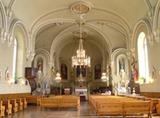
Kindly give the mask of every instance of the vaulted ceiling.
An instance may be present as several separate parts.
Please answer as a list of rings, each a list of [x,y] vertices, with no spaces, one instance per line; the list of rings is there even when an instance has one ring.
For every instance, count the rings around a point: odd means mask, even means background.
[[[104,50],[103,46],[105,46],[108,52],[108,53],[117,48],[122,47],[126,48],[129,39],[132,32],[133,28],[137,21],[148,15],[150,7],[148,6],[154,7],[157,1],[158,0],[81,0],[91,7],[90,11],[85,15],[83,19],[85,24],[82,29],[86,34],[85,43],[84,41],[87,50],[90,55],[94,52],[98,54]],[[63,52],[61,56],[62,56],[64,52],[68,52],[66,57],[70,57],[73,53],[71,50],[76,48],[74,37],[74,32],[80,31],[76,22],[79,21],[79,17],[73,13],[70,8],[74,3],[78,2],[78,0],[2,0],[8,7],[12,2],[14,6],[12,6],[15,16],[22,20],[33,36],[32,38],[35,38],[35,48],[37,49],[41,48],[46,50],[50,52],[52,48],[51,48],[54,43],[57,45],[54,49]]]

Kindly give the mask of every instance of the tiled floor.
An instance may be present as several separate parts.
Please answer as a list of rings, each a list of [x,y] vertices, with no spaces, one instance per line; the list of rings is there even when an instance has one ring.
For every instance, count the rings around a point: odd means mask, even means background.
[[[28,108],[23,111],[21,111],[12,115],[5,117],[8,118],[98,118],[95,113],[94,113],[89,110],[88,104],[87,102],[83,102],[82,104],[81,102],[81,106],[79,111],[77,111],[77,110],[73,108],[67,109],[59,109],[61,110],[53,109],[40,109],[40,107],[34,106],[28,106]],[[104,117],[107,118],[121,118],[123,117],[113,116],[111,117]],[[160,118],[160,116],[155,116],[152,118]],[[131,118],[135,118],[134,116]]]

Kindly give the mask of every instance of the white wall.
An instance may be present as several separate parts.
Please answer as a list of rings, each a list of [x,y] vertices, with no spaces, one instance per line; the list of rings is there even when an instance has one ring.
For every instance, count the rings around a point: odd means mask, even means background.
[[[13,61],[12,63],[13,55],[13,44],[10,46],[8,46],[7,42],[2,42],[2,40],[0,40],[0,70],[2,73],[2,77],[0,79],[3,79],[1,80],[5,79],[5,71],[8,66],[9,73],[10,71],[10,76],[12,77],[13,76],[12,73],[13,67],[12,69]]]
[[[13,75],[12,74],[13,66],[12,68],[13,64],[12,60],[13,58],[13,44],[9,46],[7,43],[7,41],[3,42],[4,41],[0,40],[0,70],[2,74],[0,80],[0,94],[18,93],[30,93],[31,91],[30,85],[29,84],[27,85],[14,84],[10,85],[6,79],[5,81],[5,71],[7,67],[8,67],[11,79]]]
[[[154,66],[156,70],[155,75],[156,73],[154,80],[154,82],[153,83],[140,85],[141,92],[160,92],[160,72],[159,74],[160,70],[160,51],[159,53],[160,49],[160,42],[154,42],[154,43],[153,45],[149,45],[149,56],[148,54],[149,58],[150,71],[150,75],[152,75],[153,67]]]

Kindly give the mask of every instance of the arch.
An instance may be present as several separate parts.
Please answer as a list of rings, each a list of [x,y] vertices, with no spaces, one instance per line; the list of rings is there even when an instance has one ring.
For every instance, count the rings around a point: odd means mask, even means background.
[[[72,29],[74,26],[72,26],[70,27],[65,29],[57,35],[55,39],[53,40],[50,50],[50,60],[52,63],[54,59],[53,58],[55,54],[55,49],[56,51],[57,45],[59,45],[61,41],[62,43],[63,37],[62,39],[63,34],[67,34],[65,33],[69,31],[68,30]],[[112,48],[112,45],[110,41],[105,39],[109,39],[108,38],[107,36],[102,33],[104,32],[102,32],[94,27],[95,26],[89,25],[90,28],[94,30],[101,36],[102,36],[103,40],[105,40],[105,43],[107,44],[106,48],[107,46],[108,53],[110,53]],[[54,57],[57,59],[55,59],[57,62],[58,64],[58,59],[57,61],[58,57],[56,56]]]
[[[39,23],[40,23],[42,19],[45,19],[45,17],[50,17],[48,16],[52,15],[57,12],[68,10],[68,8],[62,8],[58,9],[55,10],[51,11],[50,11],[44,14],[43,14],[33,22],[31,29],[31,32],[36,32],[32,30],[37,29],[36,27],[40,25]],[[123,17],[121,16],[117,13],[116,13],[113,11],[106,10],[98,8],[91,8],[94,10],[106,13],[107,15],[107,13],[113,16],[119,18],[117,19],[121,20],[123,25],[125,25],[128,30],[129,33],[131,30],[129,26],[129,24],[127,20]],[[62,21],[60,18],[58,22]],[[51,21],[53,20],[48,20]]]
[[[55,13],[63,11],[68,10],[68,8],[59,8],[61,9],[56,9],[43,14],[35,20],[31,26],[31,33],[32,45],[32,49],[36,48],[35,47],[35,41],[37,34],[40,29],[46,25],[56,23],[63,23],[67,22],[70,23],[74,23],[76,22],[75,19],[70,19],[58,18],[56,19],[50,18],[49,17],[53,15]],[[117,22],[117,24],[121,25],[119,26],[124,26],[123,28],[126,30],[127,34],[130,34],[131,30],[128,22],[125,18],[121,16],[117,13],[113,11],[106,10],[98,8],[92,8],[92,9],[97,11],[104,12],[106,14],[108,14],[119,19]],[[48,18],[50,19],[48,20],[44,19],[46,18]],[[95,31],[96,29],[93,28],[93,25],[92,27]],[[127,38],[129,39],[130,37],[128,36]],[[129,41],[126,43],[129,44]]]
[[[142,19],[138,21],[135,26],[133,30],[132,39],[131,37],[131,41],[130,44],[131,42],[131,47],[129,48],[136,48],[134,49],[138,48],[136,47],[138,35],[140,34],[138,33],[142,31],[146,34],[147,40],[150,42],[148,43],[152,43],[153,42],[153,38],[152,29],[151,22],[147,19]]]
[[[45,76],[46,74],[47,62],[45,56],[42,54],[37,54],[36,56],[35,54],[34,63],[34,68],[37,68],[37,70],[40,69]]]
[[[22,30],[24,37],[25,41],[24,39],[24,43],[26,48],[29,47],[30,47],[29,40],[29,35],[28,31],[26,27],[22,21],[16,18],[12,20],[10,25],[9,26],[9,32],[12,34],[14,34],[14,31],[16,27],[18,27]]]
[[[138,61],[139,75],[140,78],[137,80],[141,83],[147,82],[149,75],[148,60],[148,50],[146,36],[144,32],[140,32],[137,41],[138,39],[137,43],[138,57]]]
[[[138,43],[139,37],[141,32],[143,32],[144,35],[145,33],[145,37],[147,45],[150,44],[154,43],[153,42],[153,38],[154,38],[152,33],[152,29],[150,21],[147,19],[143,19],[139,21],[135,26],[133,32],[132,39],[131,43],[133,44],[131,48],[134,49],[135,49],[135,53],[134,58],[136,60],[138,60],[138,62],[135,62],[133,65],[132,70],[137,70],[137,72],[140,68],[141,67],[134,68],[138,65],[136,64],[140,65],[139,62],[140,64],[138,57]],[[149,73],[149,68],[151,68],[151,65],[148,63],[150,59],[148,58],[147,62],[148,66],[147,68],[148,68],[147,72],[148,70],[148,74]],[[144,83],[144,81],[142,82],[141,80],[141,82],[138,80],[139,83]],[[148,52],[147,56],[150,57]],[[150,75],[146,75],[148,76]]]
[[[38,60],[40,57],[43,61],[43,74],[45,75],[49,73],[47,73],[49,68],[50,68],[49,65],[49,52],[43,49],[37,49],[36,52],[36,54],[34,58],[33,65],[36,69],[37,66]]]
[[[155,11],[153,19],[153,30],[155,30],[155,32],[158,28],[158,23],[160,19],[159,15],[160,13],[160,1],[158,1],[155,7]]]
[[[129,65],[128,60],[126,54],[123,53],[118,55],[117,56],[116,62],[117,72],[116,72],[118,76],[122,70],[123,71],[126,73],[127,73],[128,76],[129,71],[128,73],[129,69]],[[126,52],[125,51],[125,53],[126,53]]]
[[[16,72],[16,76],[18,77],[22,77],[24,76],[24,72],[25,62],[26,61],[25,58],[26,54],[25,56],[27,50],[25,50],[29,47],[28,44],[29,46],[28,34],[26,29],[23,23],[21,23],[23,22],[17,19],[13,19],[9,27],[9,31],[11,35],[12,35],[16,38],[17,42],[17,59]]]
[[[124,48],[119,48],[115,50],[114,50],[111,56],[111,61],[112,73],[113,77],[114,75],[118,75],[120,70],[119,66],[119,62],[123,57],[125,65],[125,69],[126,75],[129,75],[129,66],[128,55],[127,57],[128,50]]]
[[[7,24],[6,26],[7,22],[7,17],[6,19],[7,16],[6,15],[5,8],[2,1],[0,1],[0,12],[2,19],[1,17],[1,21],[0,25],[3,25],[1,26],[0,27],[1,28],[2,26],[2,28],[6,29]]]

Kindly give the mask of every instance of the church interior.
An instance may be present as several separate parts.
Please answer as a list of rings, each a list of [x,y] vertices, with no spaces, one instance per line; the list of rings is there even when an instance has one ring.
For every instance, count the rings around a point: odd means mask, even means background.
[[[41,118],[45,117],[50,118],[54,117],[59,118],[65,118],[69,117],[78,118],[92,118],[105,117],[110,118],[123,117],[137,117],[160,118],[160,62],[160,54],[158,50],[160,50],[160,0],[84,0],[0,0],[0,117],[25,118]]]

